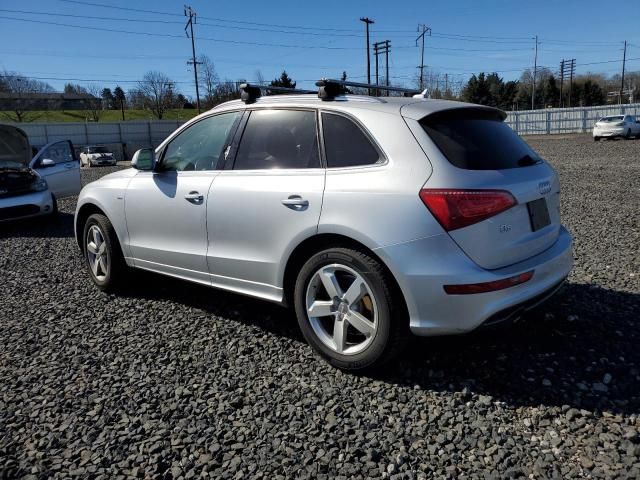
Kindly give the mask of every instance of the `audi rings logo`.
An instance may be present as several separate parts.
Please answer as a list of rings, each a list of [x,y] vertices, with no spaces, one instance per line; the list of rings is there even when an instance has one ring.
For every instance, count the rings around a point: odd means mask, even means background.
[[[550,192],[551,190],[551,182],[549,181],[543,181],[545,182],[540,182],[538,186],[540,194],[544,195]]]

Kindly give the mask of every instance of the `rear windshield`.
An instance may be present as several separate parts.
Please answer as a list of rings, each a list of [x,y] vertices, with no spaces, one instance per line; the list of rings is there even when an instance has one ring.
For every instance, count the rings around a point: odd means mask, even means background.
[[[500,112],[496,111],[476,109],[454,109],[433,114],[423,118],[420,122],[423,128],[450,163],[457,167],[472,170],[498,170],[530,166],[542,161],[538,154],[507,125],[503,121]]]
[[[615,122],[622,121],[624,120],[624,116],[613,116],[611,117],[604,117],[599,121],[603,122]]]

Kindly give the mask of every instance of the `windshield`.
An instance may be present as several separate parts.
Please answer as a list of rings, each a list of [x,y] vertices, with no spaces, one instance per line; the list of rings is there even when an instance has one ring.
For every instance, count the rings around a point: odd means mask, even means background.
[[[88,153],[110,153],[110,151],[105,147],[89,147],[88,149]]]
[[[422,119],[420,123],[426,132],[451,164],[459,168],[471,170],[496,170],[524,167],[543,162],[538,154],[507,125],[503,121],[500,113],[496,111],[468,108],[459,108],[432,114]]]
[[[0,125],[0,168],[26,168],[31,158],[31,148],[26,134],[21,129],[6,125]]]
[[[612,116],[608,117],[604,117],[600,119],[600,122],[617,122],[622,121],[624,120],[624,116]]]

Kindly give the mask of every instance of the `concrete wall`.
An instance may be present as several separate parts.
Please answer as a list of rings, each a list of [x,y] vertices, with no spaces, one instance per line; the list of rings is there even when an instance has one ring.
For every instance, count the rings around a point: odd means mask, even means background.
[[[154,148],[164,140],[168,135],[185,122],[174,120],[142,121],[83,123],[66,122],[56,123],[26,123],[14,124],[26,132],[33,146],[40,147],[48,143],[59,140],[70,140],[79,149],[87,145],[105,145],[112,149],[118,160],[129,160],[135,151],[140,148]]]

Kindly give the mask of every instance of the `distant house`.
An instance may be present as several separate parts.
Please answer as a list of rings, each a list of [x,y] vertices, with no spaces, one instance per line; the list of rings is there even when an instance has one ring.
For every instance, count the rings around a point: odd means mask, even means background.
[[[40,111],[45,110],[85,110],[99,108],[101,104],[101,100],[89,94],[43,93],[28,93],[0,92],[0,111],[23,110],[25,111],[32,110]]]

